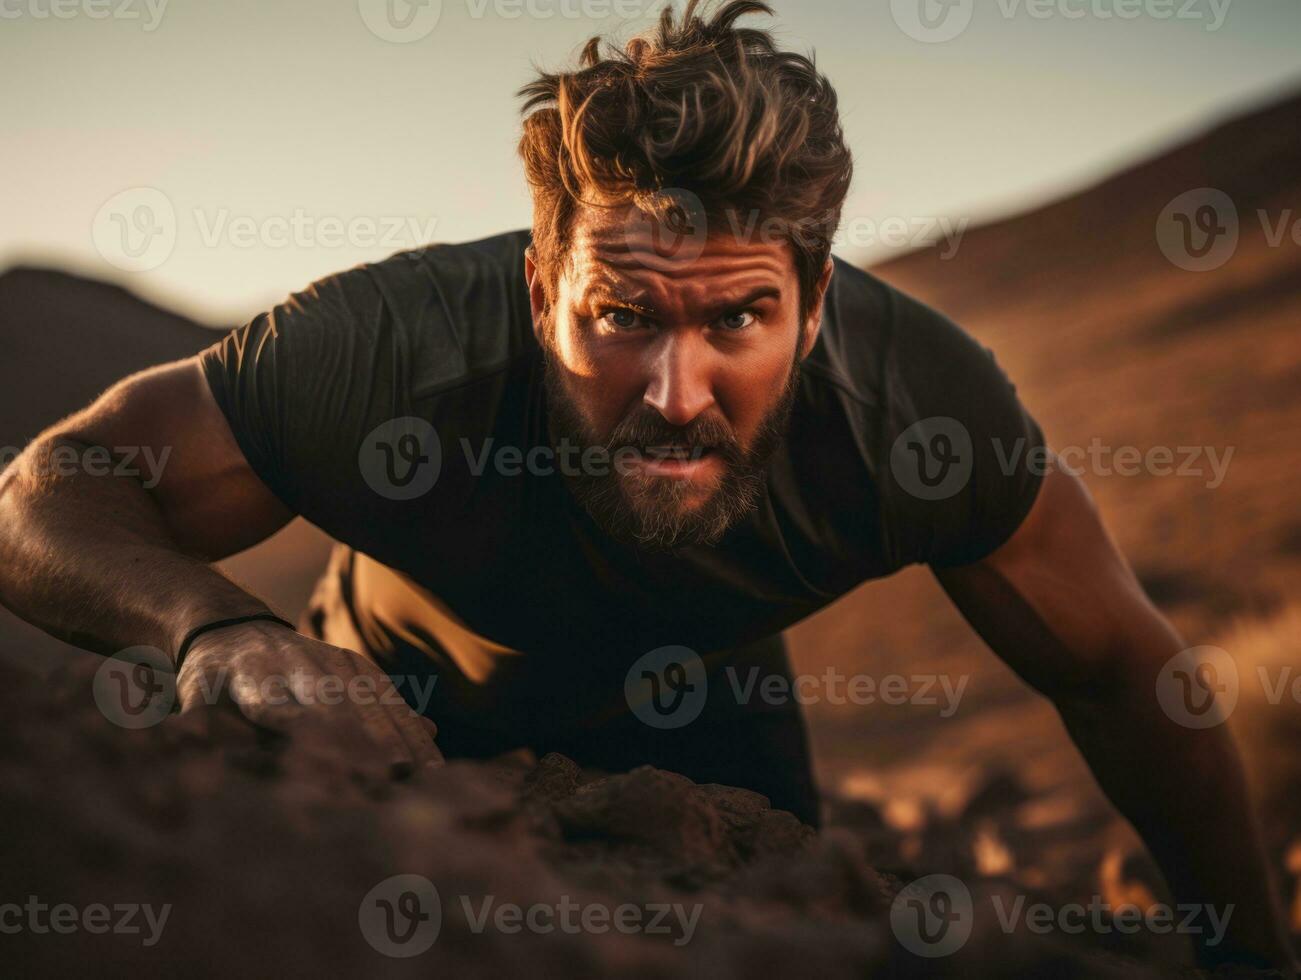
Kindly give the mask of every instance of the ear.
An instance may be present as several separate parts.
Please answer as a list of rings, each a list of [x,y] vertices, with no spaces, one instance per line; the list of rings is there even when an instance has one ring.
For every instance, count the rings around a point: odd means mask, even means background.
[[[534,246],[530,244],[525,250],[524,272],[529,292],[534,334],[541,342],[541,324],[547,309],[545,294],[540,274],[535,261]]]
[[[804,324],[804,341],[800,356],[801,361],[807,357],[816,344],[820,329],[824,299],[834,271],[834,262],[829,255],[823,270],[816,283],[814,301],[808,318]]]

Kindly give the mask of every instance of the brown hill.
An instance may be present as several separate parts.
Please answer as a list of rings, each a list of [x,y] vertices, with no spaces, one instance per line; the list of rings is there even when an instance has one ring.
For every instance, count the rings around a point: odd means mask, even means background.
[[[1212,128],[1203,135],[1056,203],[967,232],[956,255],[946,261],[934,247],[874,267],[873,272],[941,310],[993,348],[1054,447],[1160,448],[1211,447],[1229,464],[1217,486],[1204,453],[1201,475],[1122,475],[1091,469],[1084,476],[1118,540],[1153,596],[1190,642],[1224,645],[1245,668],[1262,661],[1294,661],[1301,577],[1301,510],[1292,487],[1301,467],[1301,236],[1301,97],[1294,96]],[[962,711],[944,720],[931,708],[819,707],[812,717],[824,778],[850,792],[891,803],[904,819],[943,803],[946,790],[989,765],[1008,765],[1059,804],[1062,816],[1105,809],[1050,706],[1033,695],[976,640],[925,571],[915,568],[885,582],[869,584],[791,632],[799,664],[812,671],[828,661],[872,674],[938,672],[970,677]],[[1162,214],[1183,193],[1208,186],[1227,194],[1241,226],[1237,250],[1214,271],[1188,271],[1166,258]],[[1283,764],[1276,737],[1297,731],[1297,704],[1257,705],[1240,708],[1235,719],[1249,743],[1250,760],[1268,795],[1278,854],[1296,825],[1297,772]],[[1133,840],[1116,827],[1111,846],[1130,849]]]

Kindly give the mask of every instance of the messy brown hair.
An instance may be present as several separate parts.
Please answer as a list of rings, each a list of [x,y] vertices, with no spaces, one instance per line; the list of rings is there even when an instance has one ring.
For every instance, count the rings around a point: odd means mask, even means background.
[[[683,189],[699,201],[707,217],[746,215],[735,227],[777,227],[791,247],[800,288],[801,321],[811,312],[816,282],[826,262],[852,175],[852,158],[843,140],[835,91],[808,56],[778,50],[769,31],[733,26],[745,14],[774,12],[760,0],[727,0],[707,21],[701,13],[711,0],[689,0],[679,22],[671,5],[662,11],[657,28],[620,46],[606,40],[607,57],[601,58],[602,37],[593,37],[583,47],[578,71],[546,73],[522,88],[524,123],[519,149],[533,196],[533,248],[548,304],[553,304],[577,206],[629,203],[655,215],[674,205],[673,193]]]

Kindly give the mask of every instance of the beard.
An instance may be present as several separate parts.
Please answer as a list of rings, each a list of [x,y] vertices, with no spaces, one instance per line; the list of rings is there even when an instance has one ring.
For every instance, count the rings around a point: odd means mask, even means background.
[[[765,488],[768,463],[787,432],[800,376],[799,342],[784,387],[773,407],[766,413],[750,446],[743,450],[728,426],[714,417],[699,417],[686,426],[671,425],[653,407],[645,405],[619,423],[605,440],[592,433],[565,388],[563,371],[549,343],[542,344],[549,428],[553,446],[599,447],[607,460],[631,452],[644,459],[647,446],[674,445],[686,447],[694,454],[707,450],[722,463],[722,473],[711,490],[690,480],[650,475],[640,468],[608,467],[601,473],[563,471],[570,491],[600,529],[618,542],[653,551],[669,551],[691,545],[715,546],[729,530],[756,509]],[[703,494],[706,498],[693,506],[691,501]]]

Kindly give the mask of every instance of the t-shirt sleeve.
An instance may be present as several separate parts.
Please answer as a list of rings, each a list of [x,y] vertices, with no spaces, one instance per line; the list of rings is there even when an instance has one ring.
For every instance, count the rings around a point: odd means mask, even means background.
[[[320,280],[225,336],[200,354],[200,362],[210,388],[251,468],[288,508],[328,530],[343,517],[373,504],[358,468],[357,447],[376,424],[399,413],[400,394],[395,378],[396,343],[378,287],[363,266]]]
[[[989,351],[941,313],[896,290],[891,290],[893,331],[883,367],[880,460],[883,532],[897,567],[918,562],[940,567],[968,564],[986,557],[1012,536],[1031,509],[1042,481],[1044,438],[1041,429],[1021,403],[1013,385]]]

